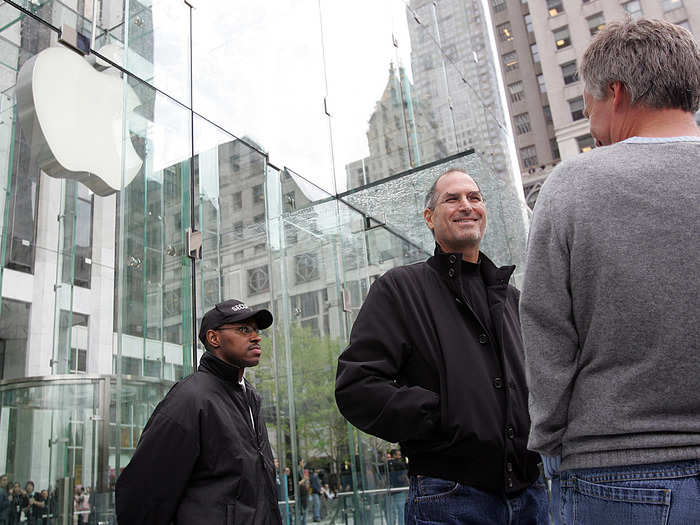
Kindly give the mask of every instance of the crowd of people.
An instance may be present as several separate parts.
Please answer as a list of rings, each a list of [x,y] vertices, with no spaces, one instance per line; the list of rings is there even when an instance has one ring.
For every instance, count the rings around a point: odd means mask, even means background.
[[[13,525],[17,524],[38,525],[49,525],[58,514],[56,491],[45,489],[37,490],[33,481],[27,481],[22,489],[20,482],[10,482],[7,475],[1,475],[0,480],[0,525]],[[73,525],[86,525],[94,522],[94,514],[92,510],[90,488],[77,484],[73,498]]]
[[[310,468],[302,458],[298,462],[296,487],[290,466],[280,470],[279,462],[275,458],[276,479],[279,503],[286,507],[290,515],[294,514],[293,506],[298,504],[300,511],[302,525],[306,523],[310,511],[312,522],[319,522],[327,516],[330,502],[336,499],[340,493],[353,491],[354,485],[350,461],[346,460],[340,467],[339,472],[330,472],[323,468]],[[370,466],[363,476],[358,464],[358,481],[360,489],[375,489],[379,488],[400,489],[408,487],[408,464],[398,448],[386,452],[386,458],[377,464]],[[393,491],[386,503],[387,515],[401,517],[399,523],[403,523],[403,506],[406,495],[404,490]]]
[[[18,523],[37,524],[48,524],[49,517],[55,505],[55,498],[45,489],[36,491],[34,481],[27,481],[23,488],[19,482],[10,482],[7,476],[3,474],[0,478],[0,525],[13,525]]]

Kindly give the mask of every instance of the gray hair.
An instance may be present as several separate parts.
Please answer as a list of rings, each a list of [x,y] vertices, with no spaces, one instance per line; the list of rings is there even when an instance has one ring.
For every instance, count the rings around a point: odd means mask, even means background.
[[[477,181],[470,175],[463,170],[458,168],[451,168],[441,173],[441,174],[436,177],[428,191],[425,196],[424,204],[424,208],[433,210],[437,204],[438,194],[436,190],[436,186],[440,179],[447,174],[455,172],[459,173],[463,173],[470,176],[475,183],[481,192],[481,190]]]
[[[622,82],[633,104],[638,103],[650,108],[661,109],[666,108],[681,109],[688,112],[696,112],[700,106],[700,48],[691,33],[682,27],[661,20],[629,19],[610,23],[594,37],[584,54],[580,70],[586,89],[598,100],[608,99],[607,90],[613,82]]]

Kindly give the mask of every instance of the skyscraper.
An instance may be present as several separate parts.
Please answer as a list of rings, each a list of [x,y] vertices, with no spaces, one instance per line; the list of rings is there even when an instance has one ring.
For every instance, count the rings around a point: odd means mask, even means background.
[[[480,0],[412,0],[407,10],[407,15],[411,45],[411,58],[416,96],[429,102],[438,125],[437,134],[450,153],[474,148],[496,175],[507,178],[510,172],[509,132],[499,86],[499,76],[493,58],[494,54],[489,34],[488,15],[483,12]]]

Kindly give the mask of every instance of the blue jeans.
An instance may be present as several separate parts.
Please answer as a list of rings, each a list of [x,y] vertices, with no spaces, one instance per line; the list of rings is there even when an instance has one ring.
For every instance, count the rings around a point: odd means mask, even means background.
[[[406,504],[406,525],[548,525],[547,498],[544,484],[538,481],[529,488],[515,496],[510,497],[500,494],[487,492],[454,482],[425,476],[410,476],[408,497]]]
[[[700,460],[678,462],[590,469],[578,469],[561,471],[561,520],[563,525],[688,525],[700,523]]]
[[[404,525],[405,519],[404,513],[406,501],[406,492],[396,492],[390,494],[389,498],[390,502],[389,511],[387,519],[387,523],[390,525]]]
[[[316,522],[320,521],[321,518],[320,513],[320,505],[321,503],[320,498],[320,494],[316,493],[311,493],[312,503],[312,509],[313,521]]]

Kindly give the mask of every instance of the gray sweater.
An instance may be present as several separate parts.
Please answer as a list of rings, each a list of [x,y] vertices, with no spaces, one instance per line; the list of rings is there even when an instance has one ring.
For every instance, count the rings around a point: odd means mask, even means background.
[[[562,469],[612,466],[700,459],[700,140],[636,139],[592,150],[558,166],[549,177],[538,199],[530,232],[528,256],[520,307],[525,346],[532,426],[528,447],[548,456],[562,455]]]

